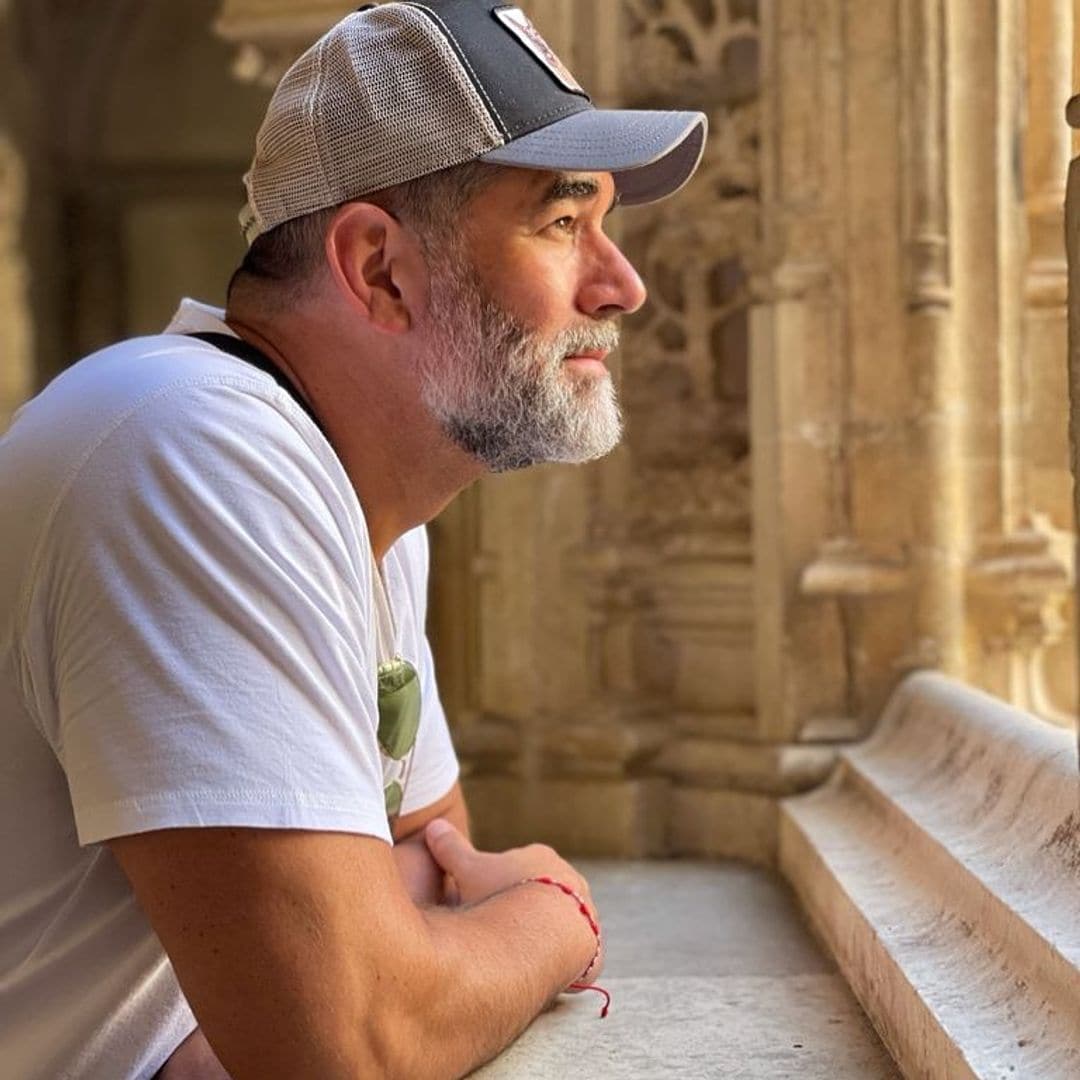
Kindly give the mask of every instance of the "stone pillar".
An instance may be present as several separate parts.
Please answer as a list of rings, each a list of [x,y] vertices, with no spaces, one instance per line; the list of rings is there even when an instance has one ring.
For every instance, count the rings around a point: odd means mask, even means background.
[[[968,569],[969,634],[967,676],[972,682],[1028,710],[1038,709],[1044,652],[1061,632],[1060,605],[1068,586],[1069,570],[1056,556],[1031,496],[1030,440],[1025,440],[1024,414],[1030,407],[1030,387],[1043,383],[1041,346],[1053,349],[1052,334],[1027,340],[1022,350],[1022,327],[1033,325],[1028,229],[1033,225],[1041,274],[1047,262],[1045,231],[1026,206],[1015,161],[1017,144],[1039,174],[1046,198],[1045,145],[1044,118],[1033,116],[1025,141],[1019,89],[1025,68],[1023,6],[1016,0],[957,1],[950,8],[952,86],[950,120],[955,161],[950,199],[955,209],[954,284],[956,299],[956,345],[966,372],[964,397],[969,403],[965,452],[971,553]],[[1059,79],[1053,48],[1041,47],[1044,33],[1061,35],[1061,27],[1034,28],[1034,22],[1061,14],[1035,2],[1027,25],[1033,27],[1029,72],[1036,106]],[[1039,434],[1043,443],[1053,445],[1055,430],[1051,426]]]
[[[1080,522],[1080,157],[1074,157],[1069,166],[1066,200],[1066,247],[1068,263],[1068,343],[1069,421],[1070,460],[1074,486],[1073,491],[1075,521]],[[1080,94],[1069,99],[1067,110],[1068,123],[1076,131],[1080,131]]]
[[[903,109],[897,3],[866,5],[834,0],[828,3],[773,3],[766,7],[767,62],[764,141],[764,217],[768,271],[761,279],[753,326],[752,383],[760,731],[771,741],[828,745],[864,733],[895,677],[895,661],[907,650],[910,636],[910,501],[915,490],[907,480],[909,403],[901,224],[902,143],[882,134],[899,130]]]
[[[920,0],[905,7],[904,44],[907,95],[906,128],[912,143],[907,172],[908,353],[912,371],[912,473],[925,477],[925,485],[913,491],[912,567],[915,580],[914,664],[926,663],[958,675],[962,672],[964,652],[964,526],[966,502],[963,474],[955,467],[962,458],[964,422],[962,368],[952,344],[952,305],[947,184],[949,165],[945,115],[947,82],[944,0]]]
[[[1070,155],[1070,130],[1061,117],[1061,103],[1069,98],[1072,84],[1073,3],[1069,0],[1028,0],[1026,65],[1027,109],[1024,155],[1024,186],[1028,243],[1024,287],[1023,367],[1028,396],[1023,446],[1033,529],[1048,539],[1049,551],[1075,581],[1074,538],[1075,533],[1068,462],[1067,272],[1064,242],[1065,185]],[[1029,708],[1048,719],[1071,722],[1077,712],[1077,667],[1073,644],[1077,633],[1076,604],[1070,597],[1059,620],[1057,610],[1050,610],[1044,644],[1027,665]]]
[[[772,3],[765,6],[763,77],[772,90],[763,103],[762,182],[764,247],[772,265],[755,285],[756,300],[751,319],[750,401],[753,450],[757,699],[763,734],[777,742],[793,738],[809,716],[831,723],[830,735],[854,733],[847,710],[842,615],[835,603],[807,605],[800,595],[800,576],[828,539],[842,536],[841,495],[837,472],[840,433],[836,410],[841,388],[841,310],[832,258],[829,217],[837,198],[843,129],[838,114],[839,88],[823,58],[841,49],[839,4]]]

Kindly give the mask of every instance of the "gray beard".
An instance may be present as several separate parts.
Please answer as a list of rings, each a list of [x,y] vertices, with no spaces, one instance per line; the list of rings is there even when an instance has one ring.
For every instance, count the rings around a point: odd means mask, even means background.
[[[619,333],[614,321],[598,322],[564,331],[551,340],[542,339],[489,297],[463,259],[443,258],[432,267],[428,344],[419,362],[422,400],[450,439],[497,473],[545,462],[582,463],[605,455],[616,446],[622,434],[622,423],[611,376],[579,375],[564,366],[565,356],[618,347]]]

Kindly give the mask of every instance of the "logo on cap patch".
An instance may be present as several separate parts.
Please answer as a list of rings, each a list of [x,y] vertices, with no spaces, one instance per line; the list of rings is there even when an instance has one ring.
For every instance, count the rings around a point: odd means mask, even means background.
[[[530,20],[523,10],[516,7],[503,7],[495,9],[494,13],[504,25],[551,73],[559,83],[572,92],[588,96],[584,90]]]

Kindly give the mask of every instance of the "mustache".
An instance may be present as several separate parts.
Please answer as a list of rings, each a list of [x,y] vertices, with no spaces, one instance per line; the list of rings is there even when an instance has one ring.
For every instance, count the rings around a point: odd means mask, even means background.
[[[599,350],[614,351],[620,343],[620,328],[613,320],[602,323],[570,328],[558,334],[550,343],[551,353],[561,356],[566,356]]]

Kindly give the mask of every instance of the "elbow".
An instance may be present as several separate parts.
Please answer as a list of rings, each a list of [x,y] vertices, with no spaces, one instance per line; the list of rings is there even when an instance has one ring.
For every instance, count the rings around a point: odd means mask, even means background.
[[[353,1075],[383,1077],[387,1080],[452,1080],[463,1073],[452,1066],[453,1050],[448,1045],[436,1046],[431,1028],[409,1010],[382,1006],[375,1009],[364,1019],[356,1069]]]
[[[357,1067],[352,1075],[385,1077],[389,1080],[449,1080],[467,1074],[474,1061],[469,1059],[466,1034],[460,1023],[448,1025],[433,956],[423,955],[426,963],[400,964],[391,972],[374,979],[366,995],[367,1001],[358,1022]]]

